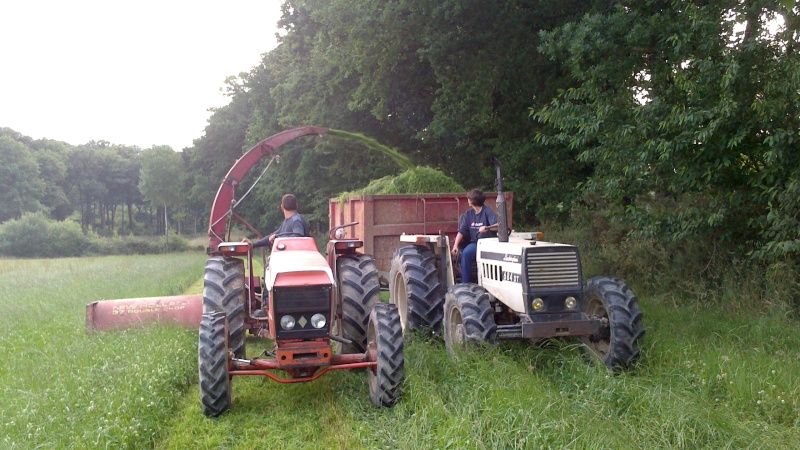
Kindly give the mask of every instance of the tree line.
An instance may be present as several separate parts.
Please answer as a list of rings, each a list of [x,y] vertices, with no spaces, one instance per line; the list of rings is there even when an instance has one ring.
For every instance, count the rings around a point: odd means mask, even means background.
[[[177,225],[186,218],[187,203],[182,201],[186,170],[181,155],[168,147],[155,147],[143,150],[134,146],[117,145],[104,141],[94,141],[76,146],[63,142],[47,139],[35,140],[9,128],[0,128],[0,181],[5,187],[0,193],[0,222],[16,219],[27,213],[42,213],[54,220],[61,221],[71,218],[79,223],[84,231],[91,231],[103,236],[163,233],[165,228],[164,207],[175,209],[165,217],[175,217]]]
[[[234,161],[258,141],[287,128],[312,125],[362,133],[399,150],[417,163],[442,170],[464,186],[493,189],[492,156],[504,163],[504,187],[515,192],[514,223],[528,225],[566,222],[589,210],[624,227],[628,236],[677,242],[700,238],[772,260],[800,255],[800,154],[797,150],[800,110],[799,10],[794,2],[757,0],[672,1],[388,0],[283,0],[277,47],[263,56],[260,64],[225,81],[230,103],[214,111],[203,134],[174,159],[182,175],[168,179],[174,186],[154,188],[164,178],[131,177],[147,158],[144,151],[97,143],[59,150],[56,144],[37,143],[38,159],[70,153],[62,172],[40,161],[40,181],[53,186],[66,179],[60,192],[29,185],[17,194],[18,203],[35,200],[58,218],[67,210],[79,212],[83,224],[135,228],[137,213],[156,224],[164,206],[183,224],[204,219],[222,177]],[[284,148],[280,161],[253,190],[238,212],[264,231],[280,223],[278,200],[285,191],[295,193],[314,228],[326,228],[328,199],[400,170],[386,157],[349,142],[326,137],[301,139]],[[79,164],[104,164],[110,178],[76,176],[90,172]],[[113,184],[121,180],[130,187],[153,187],[149,196]],[[38,189],[48,195],[31,196]]]

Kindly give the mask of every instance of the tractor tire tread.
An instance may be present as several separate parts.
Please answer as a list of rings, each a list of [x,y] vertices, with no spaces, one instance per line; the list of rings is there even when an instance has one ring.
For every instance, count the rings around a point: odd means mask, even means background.
[[[228,368],[228,360],[226,328],[226,318],[224,312],[219,310],[201,315],[198,344],[198,360],[199,382],[202,412],[208,417],[217,417],[229,409],[232,403],[231,384]]]
[[[246,341],[245,312],[246,292],[244,288],[244,263],[241,259],[215,256],[207,259],[204,276],[203,305],[203,312],[221,311],[226,313],[230,334],[231,345],[235,355],[240,358],[244,358]]]
[[[370,255],[357,254],[340,256],[337,261],[339,286],[342,303],[342,325],[341,336],[353,342],[350,344],[341,344],[340,353],[362,353],[366,350],[367,340],[367,328],[371,311],[374,305],[380,302],[380,287],[377,268],[374,260]]]
[[[371,324],[375,329],[377,366],[374,373],[369,376],[376,378],[370,384],[370,396],[373,403],[376,407],[393,407],[402,393],[402,386],[404,379],[404,346],[401,322],[396,306],[384,303],[380,303],[375,305],[370,315]]]
[[[590,278],[586,283],[584,289],[584,301],[588,303],[592,299],[598,299],[602,301],[608,316],[610,331],[608,350],[605,355],[595,353],[611,371],[632,369],[640,355],[639,342],[645,334],[645,330],[643,326],[643,314],[639,307],[637,298],[630,287],[622,279],[603,276]],[[589,341],[586,337],[582,339],[585,343]]]
[[[443,314],[444,297],[434,255],[428,248],[414,245],[406,245],[396,249],[393,256],[391,265],[390,280],[395,280],[398,274],[402,275],[405,286],[407,311],[406,318],[407,322],[406,326],[413,330],[425,328],[429,328],[436,332],[440,332]]]

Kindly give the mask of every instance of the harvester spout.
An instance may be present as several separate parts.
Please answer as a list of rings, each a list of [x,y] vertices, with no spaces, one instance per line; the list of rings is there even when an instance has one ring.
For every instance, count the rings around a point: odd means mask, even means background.
[[[322,136],[329,131],[325,128],[308,126],[284,131],[261,141],[236,161],[224,178],[219,188],[214,201],[212,205],[208,228],[209,242],[207,252],[210,256],[218,255],[218,245],[229,238],[228,233],[230,223],[228,215],[232,212],[232,207],[235,202],[235,192],[236,188],[246,174],[259,160],[268,155],[275,155],[277,148],[286,143],[302,136],[315,135]]]

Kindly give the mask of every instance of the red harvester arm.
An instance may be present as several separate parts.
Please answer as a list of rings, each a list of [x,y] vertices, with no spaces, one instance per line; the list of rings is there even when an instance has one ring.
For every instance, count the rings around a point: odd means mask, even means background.
[[[230,211],[235,200],[235,192],[236,188],[248,171],[264,156],[274,154],[277,148],[286,143],[299,137],[310,135],[325,135],[329,129],[309,126],[289,130],[276,134],[260,142],[236,161],[222,181],[212,205],[208,230],[209,240],[208,255],[218,255],[218,245],[226,239],[226,232],[229,221],[226,217]]]

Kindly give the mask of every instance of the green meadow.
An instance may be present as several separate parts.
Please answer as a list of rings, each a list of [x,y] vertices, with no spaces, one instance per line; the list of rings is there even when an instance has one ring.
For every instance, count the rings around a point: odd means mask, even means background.
[[[114,333],[86,334],[85,305],[93,300],[200,293],[205,255],[199,252],[170,255],[0,261],[0,433],[0,449],[66,448],[195,449],[273,448],[500,449],[506,448],[643,449],[800,448],[800,323],[783,315],[721,305],[685,306],[700,302],[679,301],[667,294],[639,296],[647,330],[637,370],[612,376],[604,368],[587,365],[575,341],[508,342],[452,362],[438,339],[412,334],[406,341],[406,379],[404,396],[394,409],[376,409],[370,404],[365,372],[333,372],[312,383],[284,385],[259,377],[235,377],[233,409],[218,419],[208,419],[200,412],[197,382],[196,333],[172,327],[158,327]],[[250,338],[247,353],[251,357],[270,344]]]

